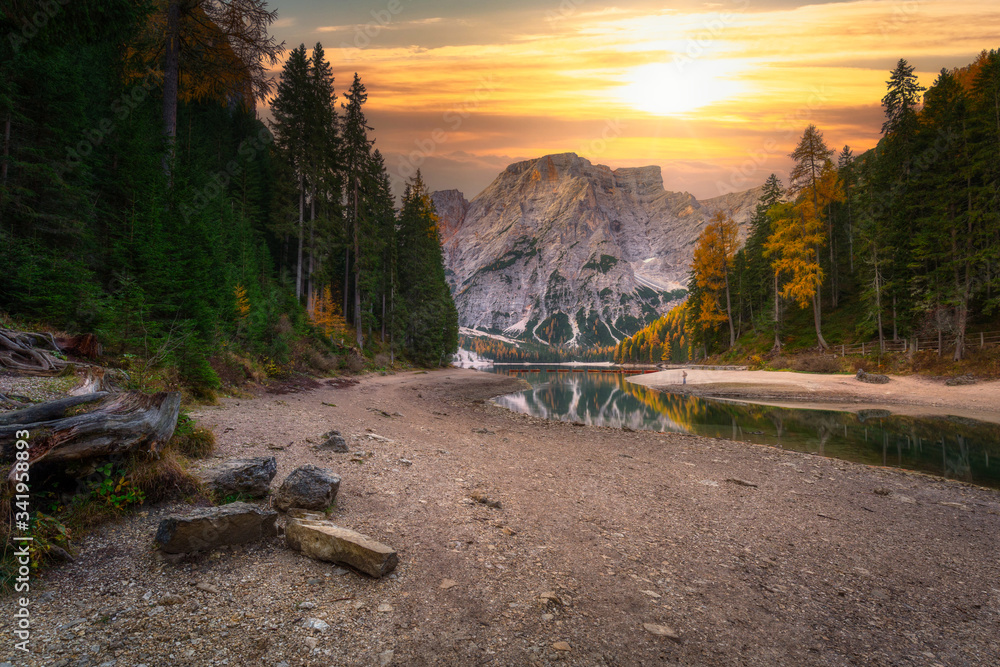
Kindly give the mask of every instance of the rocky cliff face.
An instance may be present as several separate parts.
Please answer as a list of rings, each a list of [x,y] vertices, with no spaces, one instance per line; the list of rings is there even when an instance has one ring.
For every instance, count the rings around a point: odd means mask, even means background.
[[[753,212],[759,189],[700,202],[689,194],[665,191],[659,167],[611,169],[568,153],[512,164],[471,203],[455,190],[432,194],[441,222],[446,267],[462,326],[558,345],[583,346],[614,343],[660,315],[686,282],[696,240],[703,226],[718,209],[730,212],[743,226]]]

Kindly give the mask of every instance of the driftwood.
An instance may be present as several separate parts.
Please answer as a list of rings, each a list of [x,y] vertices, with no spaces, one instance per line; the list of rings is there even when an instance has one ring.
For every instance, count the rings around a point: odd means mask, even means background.
[[[178,418],[181,397],[179,392],[148,394],[133,392],[115,394],[99,393],[70,397],[0,415],[0,463],[8,465],[14,462],[18,431],[29,430],[30,462],[56,463],[140,451],[157,452],[172,437]]]
[[[62,353],[52,334],[20,332],[7,329],[0,329],[0,367],[28,374],[55,375],[63,371],[69,365],[67,361],[55,355]]]
[[[64,371],[72,362],[61,357],[66,354],[95,360],[102,352],[102,348],[96,337],[92,334],[58,338],[48,333],[21,332],[8,329],[0,328],[0,367],[26,374],[39,375],[55,375]],[[90,367],[87,363],[74,362],[76,365]]]

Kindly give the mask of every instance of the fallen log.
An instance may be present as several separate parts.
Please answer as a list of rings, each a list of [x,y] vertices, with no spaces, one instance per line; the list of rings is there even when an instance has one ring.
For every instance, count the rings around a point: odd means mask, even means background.
[[[10,465],[15,460],[18,431],[29,431],[29,463],[56,463],[142,451],[157,453],[173,435],[179,412],[181,397],[179,392],[148,394],[130,392],[119,394],[98,393],[67,398],[0,415],[0,464]]]

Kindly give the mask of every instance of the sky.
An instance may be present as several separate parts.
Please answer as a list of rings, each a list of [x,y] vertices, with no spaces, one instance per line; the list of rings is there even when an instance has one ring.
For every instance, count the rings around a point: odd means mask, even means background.
[[[431,190],[458,189],[471,201],[510,163],[554,153],[572,152],[611,168],[660,165],[667,191],[687,191],[702,199],[759,186],[772,172],[783,178],[791,165],[788,156],[809,123],[816,124],[832,149],[848,145],[857,155],[877,143],[882,122],[881,100],[890,71],[902,57],[915,66],[922,85],[929,86],[942,68],[964,67],[983,49],[1000,48],[1000,4],[993,0],[872,0],[803,3],[792,0],[724,0],[713,2],[546,0],[270,0],[279,16],[272,33],[289,48],[321,42],[333,67],[338,91],[346,91],[356,71],[367,88],[366,114],[397,191],[418,167]]]

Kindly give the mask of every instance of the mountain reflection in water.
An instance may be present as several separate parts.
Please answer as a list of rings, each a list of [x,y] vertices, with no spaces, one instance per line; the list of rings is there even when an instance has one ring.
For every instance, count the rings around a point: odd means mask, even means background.
[[[653,390],[627,381],[628,373],[588,370],[497,368],[494,372],[522,376],[532,385],[532,389],[494,399],[496,404],[521,413],[549,419],[613,427],[684,433],[762,444],[870,464],[918,470],[1000,489],[1000,425],[957,417],[915,417],[895,415],[881,408],[851,412],[781,407],[713,400]]]

